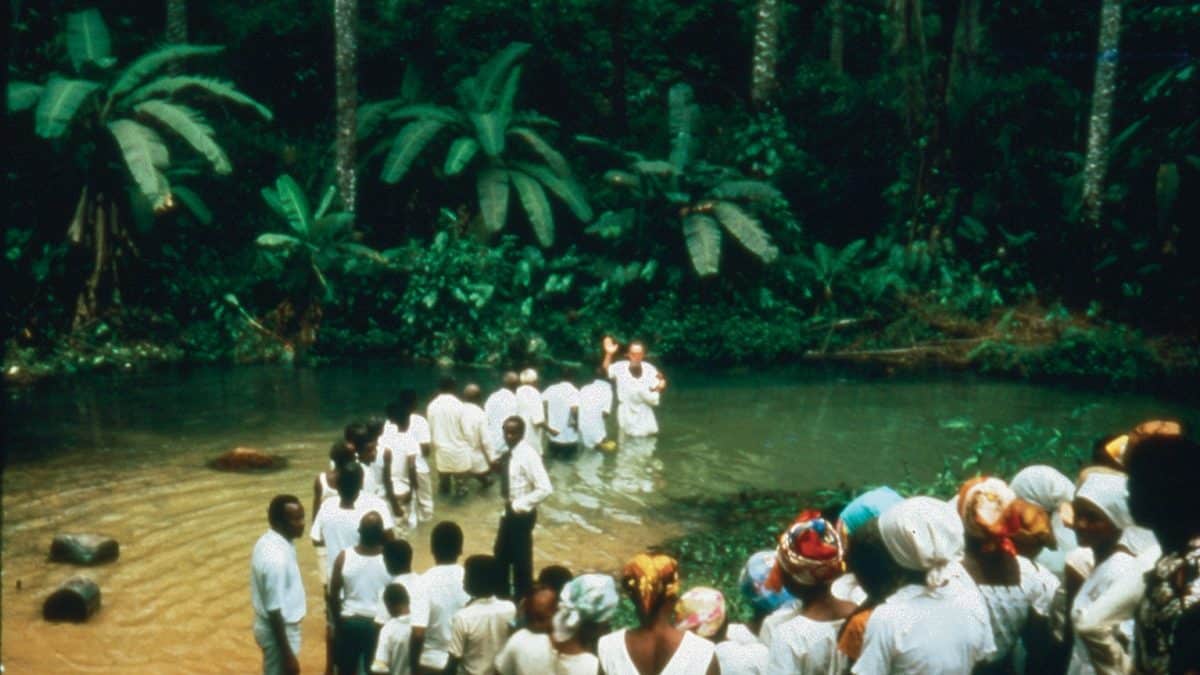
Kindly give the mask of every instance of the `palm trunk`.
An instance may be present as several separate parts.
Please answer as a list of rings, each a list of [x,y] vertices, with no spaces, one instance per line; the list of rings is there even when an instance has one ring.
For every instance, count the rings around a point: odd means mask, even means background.
[[[1099,227],[1102,208],[1102,194],[1108,166],[1108,144],[1111,125],[1111,114],[1116,83],[1116,73],[1121,22],[1121,0],[1102,0],[1096,68],[1088,133],[1088,141],[1084,169],[1084,182],[1082,196],[1085,219],[1095,227]]]
[[[357,0],[334,0],[335,37],[336,101],[336,176],[339,193],[344,205],[344,210],[352,214],[356,213],[356,171],[355,158],[357,87]]]
[[[836,73],[844,73],[844,41],[845,21],[844,0],[830,0],[829,7],[831,29],[830,30],[830,64]]]
[[[755,106],[761,108],[766,106],[777,87],[778,33],[780,18],[780,0],[758,0],[757,4],[752,63],[751,100]]]
[[[114,230],[118,217],[116,204],[101,192],[96,192],[93,196],[85,186],[68,232],[68,239],[74,244],[90,244],[93,259],[92,268],[77,297],[72,329],[78,330],[98,317],[101,309],[108,303],[110,293],[115,287]],[[108,285],[104,283],[106,276],[110,277]]]

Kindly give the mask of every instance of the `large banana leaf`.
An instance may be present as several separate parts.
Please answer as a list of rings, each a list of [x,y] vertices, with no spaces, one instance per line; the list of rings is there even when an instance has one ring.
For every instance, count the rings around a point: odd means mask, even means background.
[[[66,37],[68,55],[76,72],[80,72],[83,65],[91,63],[107,68],[115,62],[111,53],[111,41],[108,29],[98,9],[90,8],[85,10],[68,14],[67,18]]]
[[[491,168],[480,172],[477,179],[477,190],[479,198],[482,217],[486,228],[489,233],[494,233],[503,229],[507,218],[509,191],[509,173],[503,170]]]
[[[721,234],[720,227],[716,220],[710,216],[700,213],[692,213],[685,217],[683,223],[683,231],[691,260],[698,275],[702,277],[715,275],[719,270],[721,247]]]
[[[567,178],[561,178],[552,171],[540,166],[521,162],[514,162],[514,167],[535,178],[548,188],[567,205],[575,216],[583,222],[590,222],[594,216],[592,209],[588,202],[583,188],[574,180]]]
[[[173,96],[184,90],[198,89],[207,94],[238,104],[251,107],[265,119],[269,120],[273,118],[271,111],[257,101],[237,90],[232,83],[209,77],[180,75],[163,77],[155,80],[133,91],[122,103],[131,105],[158,96]]]
[[[503,118],[510,119],[513,113],[515,98],[518,90],[522,69],[519,65],[511,70],[507,78],[497,101],[495,109]]]
[[[535,152],[543,158],[549,168],[561,177],[566,178],[571,175],[570,167],[562,154],[557,151],[537,133],[533,130],[526,127],[512,127],[507,131],[522,140]]]
[[[179,104],[169,103],[156,98],[139,104],[133,108],[136,112],[154,119],[178,135],[209,161],[217,174],[224,175],[229,174],[232,169],[230,161],[224,150],[215,142],[213,129],[204,120],[199,112]]]
[[[385,160],[381,174],[382,180],[388,183],[396,183],[405,175],[417,157],[424,148],[447,123],[436,119],[428,118],[412,122],[405,126],[396,136],[388,156]]]
[[[454,141],[449,150],[445,161],[444,172],[451,176],[459,174],[470,162],[474,157],[479,149],[479,144],[475,139],[468,137],[460,137]]]
[[[358,107],[356,112],[357,138],[362,139],[370,136],[385,120],[389,119],[390,113],[409,102],[403,96],[391,99],[364,104]]]
[[[510,70],[531,48],[530,43],[514,42],[499,52],[483,65],[474,79],[474,88],[476,92],[477,112],[491,110],[495,105],[500,97],[503,85],[507,81]]]
[[[750,201],[767,202],[777,201],[783,198],[779,190],[772,185],[763,181],[749,180],[731,180],[718,184],[712,192],[713,196],[722,199],[742,199]]]
[[[35,129],[37,134],[43,138],[55,138],[61,136],[66,130],[82,105],[100,85],[92,81],[80,80],[71,80],[55,76],[46,85],[35,111]]]
[[[504,132],[505,122],[498,113],[471,113],[469,116],[477,134],[477,138],[481,147],[489,157],[496,158],[503,153],[505,145],[505,136]]]
[[[284,249],[289,249],[303,245],[303,242],[295,237],[280,233],[265,233],[258,236],[255,243],[265,248]]]
[[[122,71],[109,91],[109,97],[115,100],[134,89],[146,79],[170,63],[186,58],[218,54],[224,50],[224,46],[182,45],[168,45],[147,53],[134,61]]]
[[[193,191],[187,187],[176,185],[171,188],[172,195],[203,225],[210,225],[213,219],[213,215],[211,211],[202,199]]]
[[[7,109],[10,114],[33,107],[38,101],[43,91],[43,86],[28,82],[10,82],[7,86]]]
[[[720,201],[713,204],[713,212],[715,216],[725,228],[729,232],[749,251],[765,263],[772,263],[778,256],[778,250],[771,242],[769,237],[762,227],[760,222],[736,205],[729,202]]]
[[[436,120],[450,124],[464,124],[464,119],[460,113],[450,107],[431,104],[412,104],[391,110],[388,114],[388,119],[414,119],[419,118]]]
[[[107,125],[117,142],[132,177],[141,192],[156,209],[164,204],[169,194],[169,186],[160,169],[165,168],[169,161],[168,151],[162,140],[154,130],[128,119],[118,119]]]
[[[302,189],[290,175],[284,174],[277,179],[275,186],[275,196],[292,229],[302,238],[308,239],[313,231],[313,218],[310,204]]]
[[[323,218],[333,202],[337,189],[335,185],[329,185],[326,189],[313,216],[314,220],[319,224],[320,220]]]
[[[668,116],[670,139],[670,161],[676,168],[678,173],[683,173],[691,158],[694,121],[698,115],[698,107],[694,102],[693,90],[689,85],[682,83],[673,86],[668,93],[669,112]]]
[[[554,220],[550,205],[540,184],[533,178],[517,170],[510,172],[512,182],[516,189],[520,200],[527,214],[537,239],[544,248],[552,245],[554,240]]]

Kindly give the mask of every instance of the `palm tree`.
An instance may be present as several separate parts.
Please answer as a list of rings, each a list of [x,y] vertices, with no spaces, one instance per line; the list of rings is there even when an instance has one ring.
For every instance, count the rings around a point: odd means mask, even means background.
[[[1096,65],[1083,178],[1082,201],[1086,220],[1095,227],[1099,226],[1102,207],[1102,193],[1108,166],[1108,143],[1111,126],[1111,115],[1115,89],[1122,7],[1120,0],[1102,0]]]
[[[169,177],[173,159],[159,130],[166,131],[204,159],[213,173],[229,174],[233,167],[224,149],[216,141],[214,131],[198,110],[183,101],[213,98],[249,107],[268,120],[272,117],[269,110],[227,82],[205,76],[161,74],[171,64],[187,58],[218,54],[224,47],[195,45],[168,45],[142,56],[115,73],[109,32],[98,10],[91,9],[67,15],[66,43],[72,74],[52,73],[44,84],[13,82],[8,85],[9,113],[33,108],[35,133],[63,151],[64,158],[78,160],[85,178],[67,229],[70,243],[91,246],[92,267],[77,299],[74,324],[78,327],[95,317],[119,286],[117,258],[137,250],[125,227],[130,211],[166,212],[177,205]],[[191,207],[194,199],[182,199],[184,206]]]
[[[357,29],[358,7],[357,0],[334,0],[335,38],[336,102],[336,172],[338,188],[345,210],[352,214],[356,212],[356,163],[355,156],[357,97]]]
[[[759,107],[765,106],[777,88],[776,75],[778,56],[778,37],[780,18],[780,0],[758,0],[755,15],[756,21],[755,25],[752,64],[752,75],[751,98],[753,103]]]

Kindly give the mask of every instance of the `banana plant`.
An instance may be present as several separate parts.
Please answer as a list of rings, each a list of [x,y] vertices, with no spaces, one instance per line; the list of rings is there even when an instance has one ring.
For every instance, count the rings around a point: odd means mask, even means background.
[[[670,212],[677,216],[681,234],[693,267],[699,276],[708,277],[719,274],[723,232],[732,236],[744,249],[764,263],[774,263],[779,252],[759,220],[745,207],[747,203],[771,204],[784,201],[782,195],[770,183],[748,179],[735,169],[712,164],[696,159],[694,129],[698,114],[691,87],[685,84],[677,84],[668,92],[669,111],[670,151],[667,159],[650,159],[637,152],[618,151],[629,164],[624,169],[608,171],[604,176],[607,182],[632,194],[639,207],[605,212],[596,220],[596,229],[623,228],[640,215],[644,218]],[[598,139],[580,136],[580,141],[591,144],[605,144]]]
[[[798,266],[810,273],[821,286],[825,303],[831,303],[834,298],[834,289],[838,282],[838,278],[847,274],[860,256],[866,244],[865,239],[857,239],[839,250],[817,242],[810,257],[800,253],[796,259]]]
[[[388,184],[400,183],[432,141],[444,135],[451,139],[440,172],[445,177],[473,174],[483,228],[490,236],[506,228],[511,194],[514,190],[541,247],[552,246],[555,236],[555,217],[546,192],[556,195],[579,221],[590,222],[594,214],[566,159],[543,136],[538,129],[557,126],[554,121],[535,113],[518,111],[514,107],[522,70],[520,62],[531,47],[525,43],[512,43],[483,65],[475,75],[457,86],[457,105],[416,104],[402,105],[403,93],[387,117],[403,125],[385,140],[389,147],[380,176]]]
[[[145,206],[160,214],[178,206],[168,175],[173,162],[168,138],[202,158],[213,173],[223,175],[232,172],[232,163],[204,116],[190,103],[211,99],[247,107],[269,121],[272,112],[226,81],[204,76],[170,72],[170,68],[182,60],[218,54],[224,47],[186,44],[167,45],[145,54],[122,69],[117,69],[110,33],[98,9],[87,9],[66,16],[65,42],[70,63],[69,72],[54,72],[42,83],[15,81],[7,84],[9,114],[32,110],[36,135],[51,142],[64,158],[77,158],[86,177],[67,230],[70,242],[93,247],[93,268],[79,296],[76,309],[76,326],[95,317],[101,301],[98,297],[102,280],[110,277],[115,291],[117,245],[133,246],[124,227],[127,212]],[[194,200],[185,198],[178,201],[188,208]]]

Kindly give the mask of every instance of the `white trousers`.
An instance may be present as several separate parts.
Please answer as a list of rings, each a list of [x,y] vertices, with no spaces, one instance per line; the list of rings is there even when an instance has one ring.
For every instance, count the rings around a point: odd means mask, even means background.
[[[269,621],[256,617],[253,628],[256,642],[263,652],[263,675],[282,675],[284,671],[283,666],[284,662],[281,647],[277,642]],[[300,623],[285,624],[286,638],[293,654],[299,655],[301,640]]]

